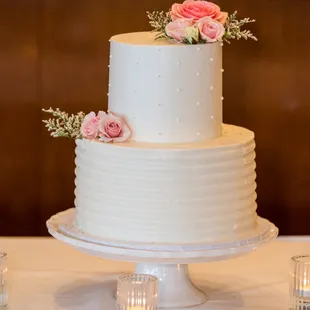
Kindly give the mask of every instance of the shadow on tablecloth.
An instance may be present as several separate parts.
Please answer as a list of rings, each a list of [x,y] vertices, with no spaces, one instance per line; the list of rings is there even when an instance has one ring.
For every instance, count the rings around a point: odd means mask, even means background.
[[[117,278],[122,274],[111,274],[109,275],[105,274],[101,277],[97,275],[95,279],[83,279],[75,281],[64,286],[59,289],[55,295],[55,301],[59,308],[59,309],[74,310],[116,310],[116,306],[115,295],[117,283]]]

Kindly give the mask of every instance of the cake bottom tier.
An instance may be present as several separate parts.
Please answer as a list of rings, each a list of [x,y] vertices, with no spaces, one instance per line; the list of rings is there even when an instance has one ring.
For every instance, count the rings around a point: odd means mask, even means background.
[[[75,188],[76,226],[87,233],[111,240],[163,244],[189,244],[227,242],[250,235],[255,231],[257,217],[256,213],[255,152],[254,133],[246,129],[230,125],[223,125],[223,134],[220,138],[198,143],[176,144],[155,144],[130,142],[119,144],[109,144],[87,140],[76,140],[76,172]]]

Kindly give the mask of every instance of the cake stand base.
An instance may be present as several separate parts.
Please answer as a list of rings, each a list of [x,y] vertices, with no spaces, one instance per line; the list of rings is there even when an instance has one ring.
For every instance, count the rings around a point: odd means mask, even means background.
[[[262,218],[258,218],[256,234],[248,238],[239,240],[232,243],[209,245],[211,244],[190,246],[187,245],[174,247],[148,245],[144,245],[133,243],[125,245],[116,241],[106,240],[86,234],[78,230],[74,225],[75,217],[75,209],[70,209],[52,216],[47,222],[47,227],[49,232],[53,237],[74,247],[78,250],[87,254],[108,259],[118,260],[132,262],[136,263],[136,272],[139,273],[155,275],[159,280],[159,307],[170,308],[185,308],[199,305],[203,303],[207,300],[205,293],[200,290],[194,285],[190,279],[187,264],[192,263],[215,261],[228,259],[246,254],[276,238],[278,234],[278,229],[270,222]]]
[[[188,265],[184,264],[155,264],[137,263],[136,266],[135,272],[139,274],[148,274],[156,276],[159,281],[159,298],[158,302],[160,307],[170,308],[171,307],[175,308],[180,307],[190,307],[202,304],[207,300],[207,295],[193,284],[189,276]]]

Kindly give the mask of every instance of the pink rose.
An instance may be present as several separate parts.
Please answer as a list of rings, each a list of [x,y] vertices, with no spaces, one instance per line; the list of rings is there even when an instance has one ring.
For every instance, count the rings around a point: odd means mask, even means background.
[[[131,133],[128,127],[122,119],[122,118],[111,112],[107,112],[109,113],[104,113],[100,114],[99,131],[99,140],[103,141],[104,142],[123,142],[129,139]]]
[[[191,19],[186,19],[182,18],[184,19],[177,19],[173,21],[166,25],[165,31],[168,36],[173,38],[178,42],[182,42],[182,41],[185,36],[185,32],[184,32],[186,28],[192,26],[194,23],[195,22]]]
[[[220,7],[212,2],[205,1],[186,0],[182,4],[176,3],[172,6],[170,14],[173,21],[180,18],[184,18],[193,19],[195,22],[204,17],[210,17],[224,24],[228,16],[228,13],[220,11]]]
[[[208,42],[212,42],[221,41],[222,38],[225,32],[225,29],[223,25],[215,20],[209,17],[204,17],[197,22],[197,25],[199,29],[201,38],[204,40]]]
[[[90,113],[86,115],[82,123],[80,131],[83,137],[89,139],[93,139],[97,138],[98,134],[99,122],[99,116],[95,116],[97,115],[93,112],[90,112]]]

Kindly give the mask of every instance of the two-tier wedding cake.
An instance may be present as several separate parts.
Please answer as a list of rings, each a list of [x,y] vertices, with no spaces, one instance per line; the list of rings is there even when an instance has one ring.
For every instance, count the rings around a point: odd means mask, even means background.
[[[49,110],[58,120],[47,120],[46,125],[54,136],[69,136],[76,139],[76,176],[75,185],[76,227],[84,232],[107,240],[115,240],[126,243],[135,242],[162,244],[193,244],[227,242],[251,235],[255,232],[256,224],[255,142],[253,132],[241,127],[223,124],[222,117],[222,76],[224,71],[222,65],[222,42],[237,38],[256,38],[248,31],[241,31],[239,27],[250,20],[237,21],[235,13],[230,16],[211,2],[190,0],[173,6],[169,13],[157,12],[149,13],[150,22],[157,32],[141,32],[116,35],[110,39],[109,92],[108,112],[69,115],[58,110]]]

